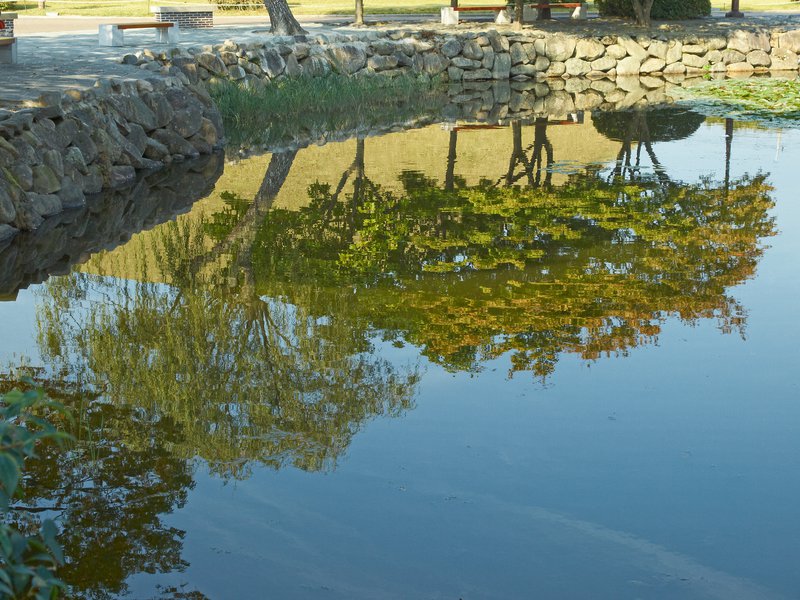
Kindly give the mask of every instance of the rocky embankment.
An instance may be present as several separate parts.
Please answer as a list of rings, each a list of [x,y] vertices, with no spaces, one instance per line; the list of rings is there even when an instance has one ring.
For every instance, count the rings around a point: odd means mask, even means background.
[[[800,48],[800,30],[761,29],[752,31],[736,30],[724,35],[688,36],[671,40],[665,35],[585,37],[560,33],[550,35],[540,32],[521,33],[496,31],[452,33],[444,31],[376,31],[361,35],[322,35],[312,39],[305,37],[275,37],[263,42],[240,44],[229,40],[219,46],[173,50],[167,53],[142,53],[127,55],[123,61],[151,70],[178,68],[186,83],[206,82],[221,79],[239,81],[244,85],[259,86],[279,77],[304,75],[314,77],[335,73],[350,76],[378,74],[393,76],[408,73],[438,77],[448,82],[501,81],[521,81],[584,77],[591,80],[624,76],[679,77],[717,73],[742,74],[775,71],[797,71]]]
[[[85,206],[87,196],[106,190],[131,186],[137,180],[137,171],[153,171],[177,161],[209,154],[222,143],[223,131],[219,113],[202,86],[184,85],[177,77],[154,75],[145,79],[103,80],[90,90],[72,90],[64,94],[56,92],[43,94],[38,106],[14,111],[0,109],[0,240],[10,238],[20,230],[37,230],[46,219],[65,210]]]

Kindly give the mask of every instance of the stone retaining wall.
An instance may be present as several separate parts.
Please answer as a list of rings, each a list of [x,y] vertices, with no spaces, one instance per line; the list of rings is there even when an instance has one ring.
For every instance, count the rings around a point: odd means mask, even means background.
[[[184,85],[177,77],[153,76],[146,79],[119,79],[101,80],[90,90],[72,90],[64,94],[56,92],[46,94],[39,100],[42,106],[14,111],[0,110],[0,240],[13,236],[19,230],[36,230],[46,218],[67,209],[85,206],[87,196],[104,190],[129,186],[136,180],[137,171],[158,169],[173,162],[210,153],[221,144],[223,131],[219,113],[203,88]]]
[[[153,58],[163,65],[178,67],[190,82],[205,81],[221,78],[239,81],[246,85],[259,85],[277,77],[302,75],[321,76],[333,72],[345,75],[381,74],[387,76],[409,73],[438,77],[450,82],[498,80],[522,81],[580,77],[598,79],[634,75],[661,77],[684,75],[693,76],[709,73],[749,73],[773,71],[797,71],[800,48],[800,30],[735,30],[726,36],[694,37],[672,40],[657,34],[633,38],[625,36],[581,37],[563,34],[500,32],[473,33],[415,32],[402,30],[352,35],[323,35],[316,37],[273,37],[264,42],[241,44],[231,41],[211,47],[172,50],[169,55],[129,55],[127,61],[143,66]]]

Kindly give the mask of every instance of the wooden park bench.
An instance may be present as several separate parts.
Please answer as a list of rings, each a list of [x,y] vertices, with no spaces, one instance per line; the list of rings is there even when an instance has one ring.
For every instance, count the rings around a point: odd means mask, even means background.
[[[160,43],[173,44],[177,43],[179,35],[179,27],[177,23],[171,22],[144,22],[140,23],[112,24],[103,24],[99,25],[99,45],[104,46],[120,46],[124,45],[124,30],[148,29],[152,28],[156,30],[156,43]]]
[[[585,2],[554,2],[550,3],[542,2],[541,3],[525,4],[523,18],[525,21],[536,20],[541,20],[541,18],[550,18],[549,10],[556,9],[572,9],[571,19],[587,19],[587,7]]]
[[[514,10],[513,3],[504,5],[482,6],[458,6],[458,0],[451,0],[451,7],[442,7],[441,12],[441,23],[447,25],[457,25],[459,21],[459,13],[467,11],[495,11],[495,22],[504,24],[511,23]],[[532,4],[524,4],[523,21],[527,22],[544,18],[549,18],[549,9],[572,9],[572,19],[585,19],[587,15],[586,2],[555,2],[551,3],[543,2]]]
[[[506,24],[511,23],[511,13],[508,4],[485,6],[458,6],[458,0],[451,0],[451,6],[441,8],[441,23],[445,25],[457,25],[459,22],[459,13],[469,11],[489,12],[490,11],[495,13],[495,23],[502,24]]]
[[[17,62],[16,45],[16,38],[12,37],[0,37],[0,64],[14,64]]]

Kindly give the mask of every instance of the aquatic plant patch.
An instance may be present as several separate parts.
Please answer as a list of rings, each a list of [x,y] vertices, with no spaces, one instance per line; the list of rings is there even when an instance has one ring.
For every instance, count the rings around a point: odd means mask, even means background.
[[[708,114],[727,116],[735,116],[739,118],[775,122],[784,122],[795,127],[800,119],[800,81],[784,79],[764,78],[740,79],[727,79],[720,81],[712,81],[685,89],[683,93],[685,99],[691,102],[693,106]]]

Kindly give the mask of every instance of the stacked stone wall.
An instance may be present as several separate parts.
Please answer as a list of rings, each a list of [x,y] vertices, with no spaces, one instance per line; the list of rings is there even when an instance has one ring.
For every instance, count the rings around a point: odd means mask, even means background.
[[[46,218],[67,209],[85,206],[87,195],[128,186],[136,181],[137,171],[159,169],[170,163],[211,153],[221,144],[223,132],[218,111],[203,88],[185,85],[175,77],[154,76],[147,79],[101,80],[93,89],[47,93],[40,100],[41,106],[14,111],[0,111],[0,239],[11,237],[20,230],[37,230]]]
[[[485,33],[414,32],[401,30],[354,35],[322,35],[315,38],[297,37],[273,37],[263,42],[240,44],[230,40],[221,45],[187,49],[174,49],[167,55],[129,54],[128,61],[143,68],[153,59],[168,67],[175,66],[193,83],[218,79],[241,81],[244,85],[260,85],[282,76],[323,76],[328,74],[396,76],[403,73],[437,77],[449,82],[546,80],[584,77],[591,80],[616,78],[622,76],[663,77],[763,73],[771,71],[798,72],[800,45],[800,31],[732,30],[727,36],[691,37],[671,39],[661,36],[616,36],[588,37],[563,34],[523,33],[489,31]]]

